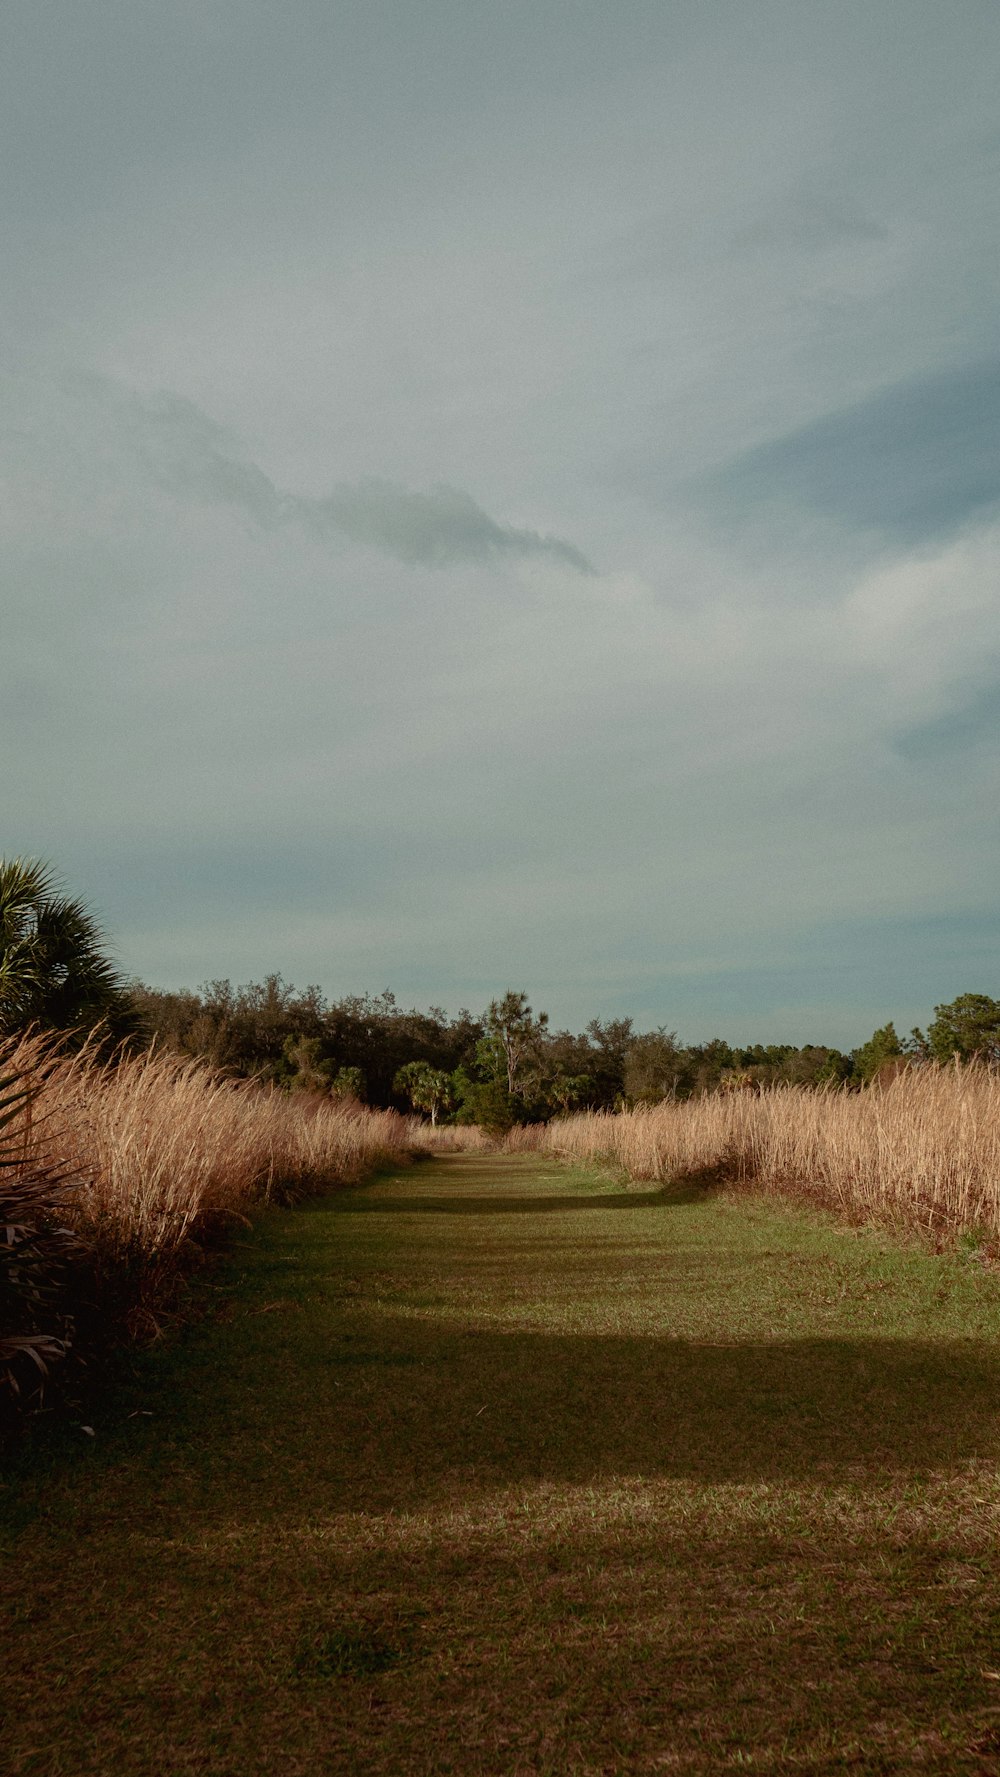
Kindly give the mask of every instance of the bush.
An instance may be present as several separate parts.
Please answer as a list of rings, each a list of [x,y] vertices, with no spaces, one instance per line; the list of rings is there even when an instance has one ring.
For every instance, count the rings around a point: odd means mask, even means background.
[[[478,1125],[487,1136],[494,1138],[505,1136],[514,1125],[516,1118],[514,1101],[504,1082],[498,1078],[482,1083],[470,1083],[463,1098],[460,1121]]]

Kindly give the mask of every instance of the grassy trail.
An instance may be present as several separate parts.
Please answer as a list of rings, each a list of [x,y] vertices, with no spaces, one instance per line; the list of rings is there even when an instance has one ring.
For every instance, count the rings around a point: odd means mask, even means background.
[[[530,1157],[452,1156],[259,1223],[224,1268],[224,1308],[142,1363],[137,1385],[49,1472],[40,1457],[5,1490],[1,1764],[14,1777],[166,1777],[336,1773],[408,1774],[814,1772],[996,1773],[1000,1766],[1000,1429],[1000,1284],[969,1256],[933,1257],[754,1199],[630,1189]]]

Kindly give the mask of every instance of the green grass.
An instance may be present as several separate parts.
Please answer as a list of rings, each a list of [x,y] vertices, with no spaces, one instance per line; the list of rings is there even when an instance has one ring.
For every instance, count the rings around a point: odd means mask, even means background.
[[[641,1191],[530,1156],[444,1158],[257,1224],[204,1293],[222,1305],[145,1358],[93,1426],[34,1439],[4,1493],[3,1761],[13,1777],[172,1777],[194,1773],[542,1774],[893,1771],[985,1774],[1000,1769],[1000,1427],[1000,1285],[974,1250],[939,1257],[766,1200],[691,1190]]]

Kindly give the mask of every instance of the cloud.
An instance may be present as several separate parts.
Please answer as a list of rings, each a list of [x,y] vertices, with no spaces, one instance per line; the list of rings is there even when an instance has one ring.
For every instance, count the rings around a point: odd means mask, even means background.
[[[466,492],[441,484],[428,493],[412,492],[390,481],[371,479],[353,485],[341,484],[324,500],[294,502],[303,519],[332,524],[357,542],[383,550],[406,564],[438,567],[460,562],[485,561],[497,556],[542,558],[559,561],[579,572],[590,575],[595,571],[580,551],[566,541],[530,530],[501,525],[480,508]]]
[[[7,711],[5,814],[20,849],[50,854],[102,911],[128,969],[178,985],[221,973],[247,980],[271,966],[339,993],[390,982],[403,996],[482,1005],[510,979],[527,983],[562,1023],[619,1010],[684,1031],[857,1041],[891,1014],[903,1029],[953,994],[950,953],[912,939],[876,978],[856,961],[879,956],[885,922],[987,903],[997,857],[982,774],[927,771],[891,752],[895,734],[937,715],[997,657],[996,536],[965,537],[928,559],[871,571],[846,601],[777,608],[691,549],[670,559],[683,601],[533,563],[531,601],[511,596],[525,568],[510,554],[482,558],[460,574],[428,574],[415,600],[411,568],[371,552],[339,553],[311,545],[302,512],[195,407],[167,398],[104,408],[93,400],[46,422],[46,438],[65,427],[73,452],[32,462],[17,490],[45,487],[35,541],[102,513],[109,550],[66,550],[57,575],[47,555],[20,587],[24,640],[3,650],[0,677],[32,686],[26,703]],[[859,924],[815,959],[814,922],[838,918]],[[335,526],[323,500],[305,503],[310,525]],[[150,498],[150,473],[186,503]],[[970,941],[957,980],[978,980]],[[217,519],[227,512],[254,514],[242,527]],[[119,603],[100,602],[118,574]]]
[[[761,511],[783,505],[812,510],[854,530],[880,534],[886,540],[909,549],[956,533],[968,522],[1000,504],[1000,359],[937,374],[909,379],[882,390],[847,410],[832,414],[740,454],[696,483],[696,491],[714,507],[739,523],[758,517]]]
[[[292,522],[322,533],[338,531],[355,543],[384,552],[408,566],[439,568],[457,564],[521,558],[558,562],[583,575],[595,574],[590,562],[572,544],[557,537],[498,523],[463,490],[442,484],[427,492],[412,491],[392,481],[375,478],[339,484],[323,499],[282,492],[256,464],[242,460],[227,447],[226,432],[191,402],[170,393],[149,399],[129,396],[123,405],[136,452],[158,484],[175,496],[237,506],[265,527]]]
[[[133,394],[121,403],[138,456],[159,486],[179,497],[236,505],[265,525],[272,525],[290,517],[290,501],[256,465],[239,460],[226,449],[226,431],[191,402],[168,392],[144,400]]]

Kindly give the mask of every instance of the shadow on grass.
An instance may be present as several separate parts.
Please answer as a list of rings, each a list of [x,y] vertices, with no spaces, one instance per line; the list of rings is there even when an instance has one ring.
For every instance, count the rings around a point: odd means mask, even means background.
[[[505,1185],[491,1192],[459,1186],[453,1192],[422,1196],[417,1190],[404,1196],[366,1195],[364,1188],[319,1201],[314,1207],[325,1212],[331,1210],[352,1213],[497,1216],[591,1210],[634,1211],[685,1206],[707,1201],[726,1182],[718,1172],[692,1174],[660,1186],[652,1185],[602,1191],[581,1189],[575,1192],[515,1192]]]
[[[369,1773],[371,1777],[662,1770],[666,1743],[676,1770],[702,1777],[748,1764],[777,1774],[922,1771],[928,1777],[987,1777],[1000,1755],[992,1682],[998,1592],[988,1535],[881,1532],[822,1521],[806,1536],[795,1514],[727,1524],[721,1517],[602,1522],[583,1499],[554,1514],[444,1515],[425,1533],[388,1514],[378,1522],[366,1509],[328,1535],[324,1519],[274,1526],[226,1498],[223,1511],[203,1524],[152,1522],[122,1550],[115,1524],[95,1560],[94,1535],[66,1548],[59,1580],[31,1588],[0,1683],[9,1694],[4,1743],[12,1772],[42,1771],[36,1749],[54,1745],[60,1757],[43,1770],[144,1777],[151,1771],[204,1771],[235,1777],[274,1770]]]
[[[922,1474],[1000,1453],[996,1406],[1000,1396],[1000,1351],[986,1341],[924,1342],[853,1338],[712,1345],[670,1338],[453,1330],[440,1321],[386,1315],[311,1344],[296,1338],[292,1316],[286,1351],[270,1349],[271,1387],[255,1394],[239,1383],[220,1389],[217,1369],[208,1380],[212,1391],[199,1410],[197,1376],[174,1425],[181,1441],[220,1486],[238,1482],[263,1498],[294,1492],[299,1506],[347,1509],[362,1494],[370,1507],[406,1509],[451,1494],[471,1481],[493,1486],[542,1481],[583,1484],[610,1477],[691,1479],[706,1483],[799,1481],[865,1472]]]
[[[323,1209],[352,1213],[496,1216],[551,1213],[578,1210],[620,1210],[660,1207],[669,1202],[694,1201],[665,1195],[657,1191],[627,1194],[623,1191],[607,1195],[581,1192],[576,1194],[522,1195],[505,1192],[474,1194],[467,1192],[422,1197],[416,1194],[398,1198],[382,1196],[366,1199],[361,1192],[322,1204]]]
[[[652,1181],[626,1183],[625,1173],[612,1164],[595,1162],[592,1169],[551,1157],[528,1153],[512,1155],[479,1154],[434,1156],[432,1163],[439,1189],[431,1191],[424,1189],[418,1172],[399,1195],[387,1195],[385,1187],[403,1183],[395,1172],[385,1172],[365,1180],[358,1186],[301,1206],[306,1210],[397,1215],[516,1216],[582,1210],[632,1211],[692,1205],[706,1201],[728,1182],[720,1168],[706,1168],[663,1183]],[[573,1173],[586,1182],[569,1189],[561,1188]]]

